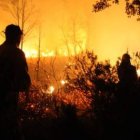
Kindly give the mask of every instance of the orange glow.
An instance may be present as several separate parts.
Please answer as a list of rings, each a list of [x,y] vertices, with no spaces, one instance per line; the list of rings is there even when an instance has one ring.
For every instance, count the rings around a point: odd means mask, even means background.
[[[63,86],[68,82],[66,80],[62,80],[60,81],[62,86]]]
[[[32,103],[30,107],[33,108],[35,107]]]
[[[140,69],[138,69],[137,72],[138,77],[140,77]]]
[[[33,57],[34,58],[38,57],[38,53],[37,50],[36,50],[30,49],[32,50],[25,50],[25,54],[27,58]]]
[[[47,91],[48,94],[52,94],[54,92],[55,88],[52,86],[50,86]]]
[[[57,101],[62,101],[66,104],[70,104],[75,105],[78,109],[82,109],[83,110],[89,108],[90,108],[91,100],[92,99],[85,97],[87,96],[83,96],[85,95],[80,91],[74,90],[76,91],[73,91],[69,93],[61,94],[63,93],[57,93],[56,95]]]
[[[38,56],[38,51],[34,49],[24,49],[25,54],[27,58],[37,58]],[[40,57],[46,57],[55,56],[55,52],[53,51],[49,51],[51,52],[45,52],[47,53],[43,52],[40,53]]]
[[[125,13],[124,6],[125,8],[124,2],[120,1],[120,4],[116,6],[113,6],[101,12],[97,13],[92,13],[92,5],[95,0],[91,1],[71,0],[42,0],[41,2],[38,0],[33,1],[34,5],[38,10],[34,16],[37,17],[37,21],[36,25],[31,32],[29,36],[25,39],[25,43],[31,44],[29,48],[28,45],[24,44],[24,50],[27,57],[38,57],[38,43],[39,29],[38,25],[41,24],[41,51],[40,56],[46,57],[49,56],[55,56],[56,52],[60,55],[66,56],[75,54],[75,49],[77,53],[78,52],[85,49],[89,49],[94,50],[95,54],[97,54],[100,61],[101,60],[110,59],[111,63],[115,64],[118,57],[125,53],[128,47],[130,53],[132,53],[139,50],[139,39],[140,33],[139,22],[136,21],[136,18],[128,18]],[[5,12],[1,7],[0,11],[2,14],[1,20],[0,31],[4,30],[6,25],[10,23],[15,23],[15,19],[6,11]],[[2,42],[3,38],[1,36],[0,41]]]

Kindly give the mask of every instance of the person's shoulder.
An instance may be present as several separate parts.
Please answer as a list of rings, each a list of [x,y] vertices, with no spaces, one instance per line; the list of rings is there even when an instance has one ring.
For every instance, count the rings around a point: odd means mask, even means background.
[[[120,70],[124,68],[122,64],[120,64],[117,68],[117,70]]]
[[[131,69],[136,70],[136,67],[133,65],[131,65]]]
[[[5,45],[1,44],[0,44],[0,49]]]
[[[4,42],[3,44],[0,45],[0,55],[3,55],[3,53],[7,52],[6,46]]]
[[[132,68],[137,68],[133,65],[131,65]]]
[[[24,52],[20,49],[15,47],[16,48],[11,49],[11,52],[12,58],[17,60],[18,61],[27,59],[25,57],[25,56]]]
[[[0,47],[0,51],[3,49],[3,45],[1,43]]]
[[[1,44],[0,43],[0,48],[1,50],[6,47],[5,43]]]
[[[19,48],[15,48],[15,52],[16,52],[18,56],[22,56],[25,57],[25,53],[20,49]]]

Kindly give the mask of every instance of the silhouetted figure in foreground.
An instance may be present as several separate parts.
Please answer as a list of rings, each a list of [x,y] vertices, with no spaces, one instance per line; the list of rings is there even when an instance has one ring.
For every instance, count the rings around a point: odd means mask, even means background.
[[[19,27],[19,26],[11,24],[6,27],[5,32],[6,39],[4,43],[0,46],[0,139],[16,140],[20,140],[21,138],[20,130],[18,124],[18,116],[17,112],[18,108],[18,96],[20,91],[25,92],[27,93],[29,89],[31,81],[30,82],[30,77],[28,73],[28,68],[24,52],[20,49],[19,48],[20,41],[23,33]]]
[[[131,64],[130,59],[131,59],[130,55],[126,53],[126,55],[125,53],[122,57],[122,60],[120,66],[118,68],[118,72],[119,82],[120,88],[124,90],[129,91],[135,87],[138,81],[138,75],[137,77],[136,67],[132,65]]]
[[[116,116],[118,116],[117,124],[118,128],[118,129],[123,137],[119,137],[122,139],[132,139],[133,135],[134,137],[135,125],[136,121],[138,121],[138,118],[137,118],[139,110],[137,106],[138,104],[139,93],[138,86],[138,78],[137,74],[136,67],[132,65],[131,64],[130,60],[131,58],[129,54],[125,53],[122,57],[122,60],[118,68],[118,75],[119,79],[117,95],[118,102],[117,103],[117,107],[118,111]]]

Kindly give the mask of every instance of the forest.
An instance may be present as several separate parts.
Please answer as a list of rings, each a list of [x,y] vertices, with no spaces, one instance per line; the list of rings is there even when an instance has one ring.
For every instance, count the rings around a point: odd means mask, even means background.
[[[24,62],[28,65],[27,71],[31,79],[31,85],[28,90],[20,91],[18,95],[18,115],[13,117],[11,114],[12,110],[8,111],[2,107],[3,94],[0,95],[0,123],[3,124],[6,115],[11,117],[10,119],[16,120],[18,124],[13,124],[8,128],[5,129],[7,134],[12,137],[8,140],[20,140],[14,137],[20,130],[19,135],[23,136],[22,140],[99,140],[132,140],[140,138],[140,108],[139,110],[140,102],[140,73],[139,30],[140,0],[105,0],[91,1],[57,0],[59,1],[51,0],[34,1],[32,0],[0,0],[1,23],[0,28],[0,42],[7,39],[6,26],[12,23],[21,29],[22,35],[19,42],[15,42],[18,48],[25,58]],[[5,65],[1,64],[2,58],[2,50],[3,44],[0,47],[0,72],[2,71]],[[6,122],[4,127],[0,126],[0,140],[1,138],[1,132],[4,132],[3,128],[7,126],[8,122]],[[12,71],[12,67],[8,66],[8,72]],[[124,61],[129,65],[122,66]],[[120,67],[125,68],[121,72]],[[0,77],[4,75],[0,73]],[[0,90],[1,94],[4,91]],[[3,106],[8,106],[8,103]],[[18,116],[18,120],[15,119]]]

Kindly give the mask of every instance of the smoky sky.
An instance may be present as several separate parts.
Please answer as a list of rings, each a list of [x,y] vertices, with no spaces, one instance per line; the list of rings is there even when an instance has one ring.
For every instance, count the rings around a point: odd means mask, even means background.
[[[72,48],[72,44],[73,32],[77,33],[76,34],[76,39],[80,42],[82,42],[82,45],[86,48],[93,49],[98,56],[101,60],[105,59],[109,59],[113,62],[120,56],[125,53],[127,49],[132,53],[139,50],[140,47],[139,44],[140,29],[139,27],[140,23],[135,18],[128,18],[125,13],[124,4],[120,2],[120,5],[109,8],[108,9],[98,13],[93,13],[92,8],[93,0],[46,0],[33,0],[34,5],[38,11],[33,15],[37,17],[31,17],[33,18],[37,18],[37,24],[32,33],[31,37],[25,43],[25,48],[36,49],[38,42],[38,22],[41,26],[41,47],[42,51],[46,51],[59,50],[60,48],[60,52],[66,51],[66,38]],[[12,22],[12,18],[5,12],[6,16],[1,17],[1,21],[0,30],[2,30],[8,23]],[[0,10],[4,13],[2,9]],[[2,41],[2,36],[1,39]]]

